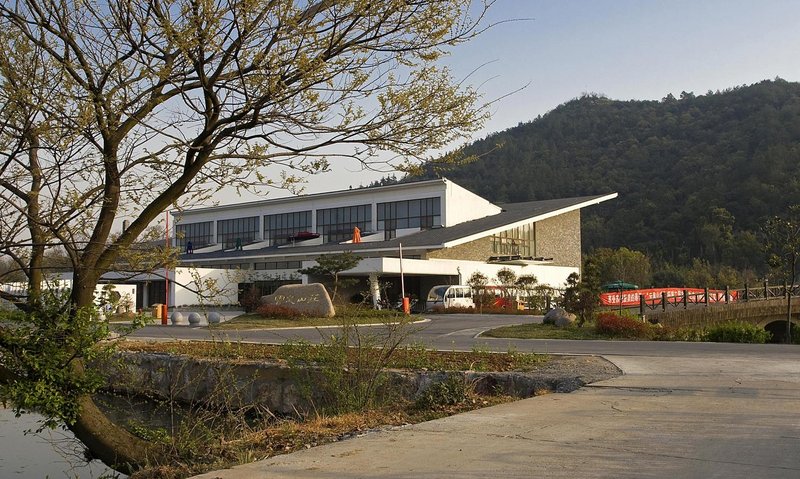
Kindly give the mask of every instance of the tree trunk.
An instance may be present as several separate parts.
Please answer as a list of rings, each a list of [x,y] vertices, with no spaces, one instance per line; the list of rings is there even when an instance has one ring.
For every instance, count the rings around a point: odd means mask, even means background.
[[[38,222],[41,216],[40,205],[40,194],[42,186],[42,174],[39,159],[39,139],[35,132],[29,127],[26,131],[25,136],[30,145],[29,156],[29,172],[31,176],[31,183],[27,201],[27,223],[31,238],[31,254],[28,272],[28,293],[35,301],[39,301],[44,275],[43,271],[44,265],[45,239],[41,227]]]
[[[162,446],[152,444],[134,435],[112,421],[97,406],[89,394],[78,397],[79,412],[78,417],[74,424],[66,425],[88,449],[91,455],[117,471],[128,474],[135,470],[158,461],[164,457],[164,450]],[[91,306],[94,300],[94,288],[100,275],[86,268],[81,268],[74,273],[72,295],[73,315],[83,307]],[[84,374],[84,363],[76,360],[72,365],[75,374],[80,375]]]
[[[125,430],[110,420],[97,406],[88,394],[77,399],[81,411],[74,425],[69,423],[68,427],[74,434],[87,448],[93,457],[98,459],[110,467],[120,472],[128,474],[150,463],[156,463],[163,455],[164,449],[158,445],[151,444]]]
[[[790,273],[791,275],[791,285],[789,291],[787,291],[787,308],[786,331],[786,344],[792,344],[791,326],[792,326],[791,320],[792,312],[792,295],[794,291],[796,276],[796,270],[798,259],[797,253],[791,255],[790,259],[791,263]]]
[[[792,294],[790,290],[787,294],[787,308],[786,331],[786,341],[785,339],[786,344],[792,344],[791,329],[792,302]]]

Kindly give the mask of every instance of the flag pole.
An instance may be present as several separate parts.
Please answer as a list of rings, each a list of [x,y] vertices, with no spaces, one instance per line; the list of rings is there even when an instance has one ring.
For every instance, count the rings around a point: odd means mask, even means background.
[[[401,290],[401,295],[404,299],[405,297],[404,277],[403,266],[403,262],[402,243],[400,243],[399,246],[399,256],[400,268]]]
[[[162,325],[167,325],[168,323],[167,314],[168,316],[169,290],[169,272],[168,261],[165,264],[165,303],[162,312]],[[165,254],[169,251],[170,246],[169,239],[169,211],[165,211]]]
[[[401,291],[401,298],[403,310],[405,314],[410,314],[410,302],[405,293],[404,277],[403,264],[402,243],[399,243],[399,257],[400,269]]]

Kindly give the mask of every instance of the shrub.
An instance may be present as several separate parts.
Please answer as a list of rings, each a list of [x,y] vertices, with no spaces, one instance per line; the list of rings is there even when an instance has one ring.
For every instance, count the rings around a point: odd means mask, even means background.
[[[751,343],[760,344],[768,342],[771,338],[771,333],[761,328],[754,324],[734,321],[730,321],[707,328],[707,340],[714,342]]]
[[[247,314],[257,310],[261,305],[261,298],[262,296],[259,290],[253,286],[251,286],[242,293],[240,300],[240,304]]]
[[[683,327],[678,328],[666,327],[661,328],[654,328],[655,334],[654,339],[662,341],[676,341],[699,342],[707,341],[708,334],[706,330],[701,328]]]
[[[620,316],[613,313],[602,313],[597,318],[595,322],[595,331],[599,334],[613,337],[632,338],[646,338],[650,336],[650,327],[645,323],[633,318]]]
[[[299,319],[307,316],[296,309],[284,306],[271,304],[265,304],[267,305],[262,305],[257,308],[256,313],[265,318],[284,319]]]
[[[444,380],[432,384],[417,397],[415,404],[417,408],[424,410],[439,410],[462,403],[466,400],[469,389],[465,380],[462,376],[455,374],[448,374]]]

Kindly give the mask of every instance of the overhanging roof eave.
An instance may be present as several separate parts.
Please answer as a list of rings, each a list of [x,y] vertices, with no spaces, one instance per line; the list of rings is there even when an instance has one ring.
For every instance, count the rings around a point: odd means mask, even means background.
[[[613,193],[604,195],[569,206],[519,220],[487,229],[483,231],[444,242],[442,246],[447,248],[456,246],[488,236],[520,226],[531,223],[540,221],[563,214],[607,201],[618,197],[618,193]]]

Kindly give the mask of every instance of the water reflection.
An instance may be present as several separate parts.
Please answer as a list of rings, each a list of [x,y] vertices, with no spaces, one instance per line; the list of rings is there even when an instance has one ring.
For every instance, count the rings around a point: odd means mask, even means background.
[[[46,430],[39,434],[32,433],[24,434],[26,430],[36,431],[39,415],[27,414],[15,419],[12,409],[0,408],[0,443],[2,450],[0,457],[0,478],[9,479],[48,478],[52,479],[63,478],[97,479],[107,477],[125,477],[114,472],[98,461],[93,461],[87,464],[83,456],[83,446],[67,431],[57,430]]]

